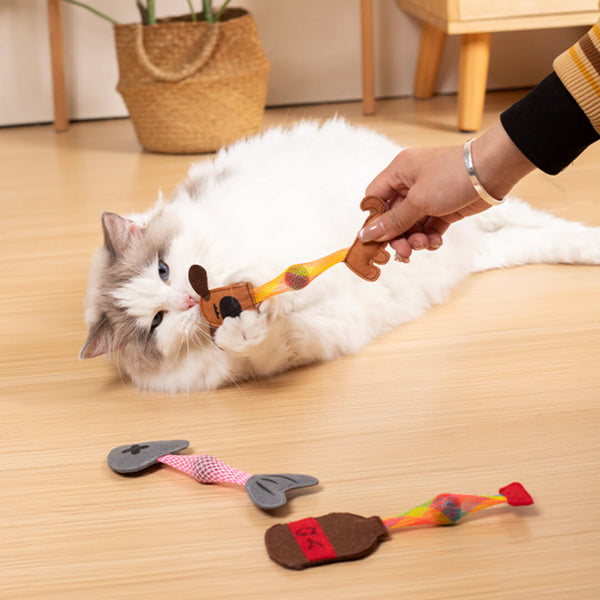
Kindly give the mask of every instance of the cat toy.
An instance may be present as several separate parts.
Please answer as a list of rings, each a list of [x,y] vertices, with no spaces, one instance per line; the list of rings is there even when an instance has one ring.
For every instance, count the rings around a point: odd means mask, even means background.
[[[266,510],[271,510],[286,504],[288,500],[286,494],[289,490],[313,486],[319,483],[317,479],[309,475],[281,473],[253,475],[240,470],[209,454],[193,455],[178,455],[174,453],[187,448],[190,443],[185,440],[171,440],[138,443],[118,447],[111,450],[107,458],[110,468],[123,475],[140,472],[158,463],[170,466],[192,477],[202,484],[225,483],[237,484],[244,487],[251,500],[259,507]]]
[[[274,525],[265,533],[265,545],[270,558],[283,567],[298,570],[327,563],[358,559],[371,554],[378,546],[380,542],[388,537],[390,532],[407,527],[434,525],[452,525],[467,515],[503,503],[513,506],[533,505],[533,499],[520,483],[514,482],[500,489],[498,495],[483,496],[442,493],[433,499],[406,512],[384,519],[377,516],[365,517],[350,513],[332,513],[316,518],[307,518],[285,524]]]
[[[257,310],[260,303],[268,298],[285,292],[303,289],[319,275],[336,264],[343,262],[357,275],[368,281],[374,281],[380,276],[380,270],[376,265],[384,265],[389,259],[389,254],[384,248],[386,242],[361,242],[357,237],[351,247],[339,250],[319,259],[309,262],[290,266],[276,278],[254,289],[248,281],[212,289],[209,289],[207,271],[200,265],[192,265],[189,270],[188,277],[193,288],[200,296],[200,311],[207,322],[214,327],[220,326],[226,317],[237,317],[244,310]],[[388,205],[377,196],[368,196],[361,201],[361,209],[370,212],[363,227],[384,212]]]

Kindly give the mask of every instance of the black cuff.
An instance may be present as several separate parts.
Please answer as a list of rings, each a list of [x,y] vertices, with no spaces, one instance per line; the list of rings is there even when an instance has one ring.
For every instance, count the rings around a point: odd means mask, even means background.
[[[541,82],[532,91],[501,114],[500,120],[508,135],[530,161],[537,167],[548,174],[555,175],[566,167],[590,145],[600,138],[586,115],[565,87],[554,71]]]

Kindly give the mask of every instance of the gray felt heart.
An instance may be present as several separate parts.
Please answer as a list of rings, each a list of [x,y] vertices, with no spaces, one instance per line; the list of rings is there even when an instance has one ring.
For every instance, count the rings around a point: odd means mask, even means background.
[[[286,492],[298,488],[313,486],[319,483],[318,479],[309,475],[297,474],[289,474],[266,474],[254,475],[246,482],[245,487],[249,496],[256,505],[263,509],[268,510],[277,508],[286,504],[287,502]]]
[[[185,440],[171,440],[167,441],[162,441],[146,442],[118,447],[111,450],[108,456],[108,465],[115,471],[122,474],[128,474],[141,471],[151,466],[156,463],[158,458],[184,449],[189,446],[189,442]]]

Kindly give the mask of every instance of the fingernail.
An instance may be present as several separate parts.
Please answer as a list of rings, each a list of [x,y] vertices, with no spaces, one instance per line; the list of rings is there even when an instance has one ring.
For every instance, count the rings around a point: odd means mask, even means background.
[[[358,236],[359,240],[364,243],[365,242],[376,241],[381,237],[385,235],[385,229],[382,223],[376,222],[365,227],[359,231]]]
[[[430,243],[430,248],[434,250],[435,250],[441,247],[442,245],[442,241],[440,240],[435,240]]]
[[[394,260],[398,262],[401,262],[405,264],[409,264],[411,259],[403,257],[397,253],[396,253],[394,257]]]

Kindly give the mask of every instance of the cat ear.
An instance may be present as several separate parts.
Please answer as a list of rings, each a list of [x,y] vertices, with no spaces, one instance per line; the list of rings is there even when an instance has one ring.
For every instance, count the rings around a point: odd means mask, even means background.
[[[113,259],[119,258],[131,241],[132,236],[137,236],[142,232],[142,227],[133,221],[122,217],[117,214],[109,212],[104,212],[102,216],[102,223],[104,235],[104,244]]]
[[[81,350],[80,355],[80,359],[90,359],[105,354],[114,349],[114,337],[111,326],[106,318],[102,317],[90,330],[88,337]]]

